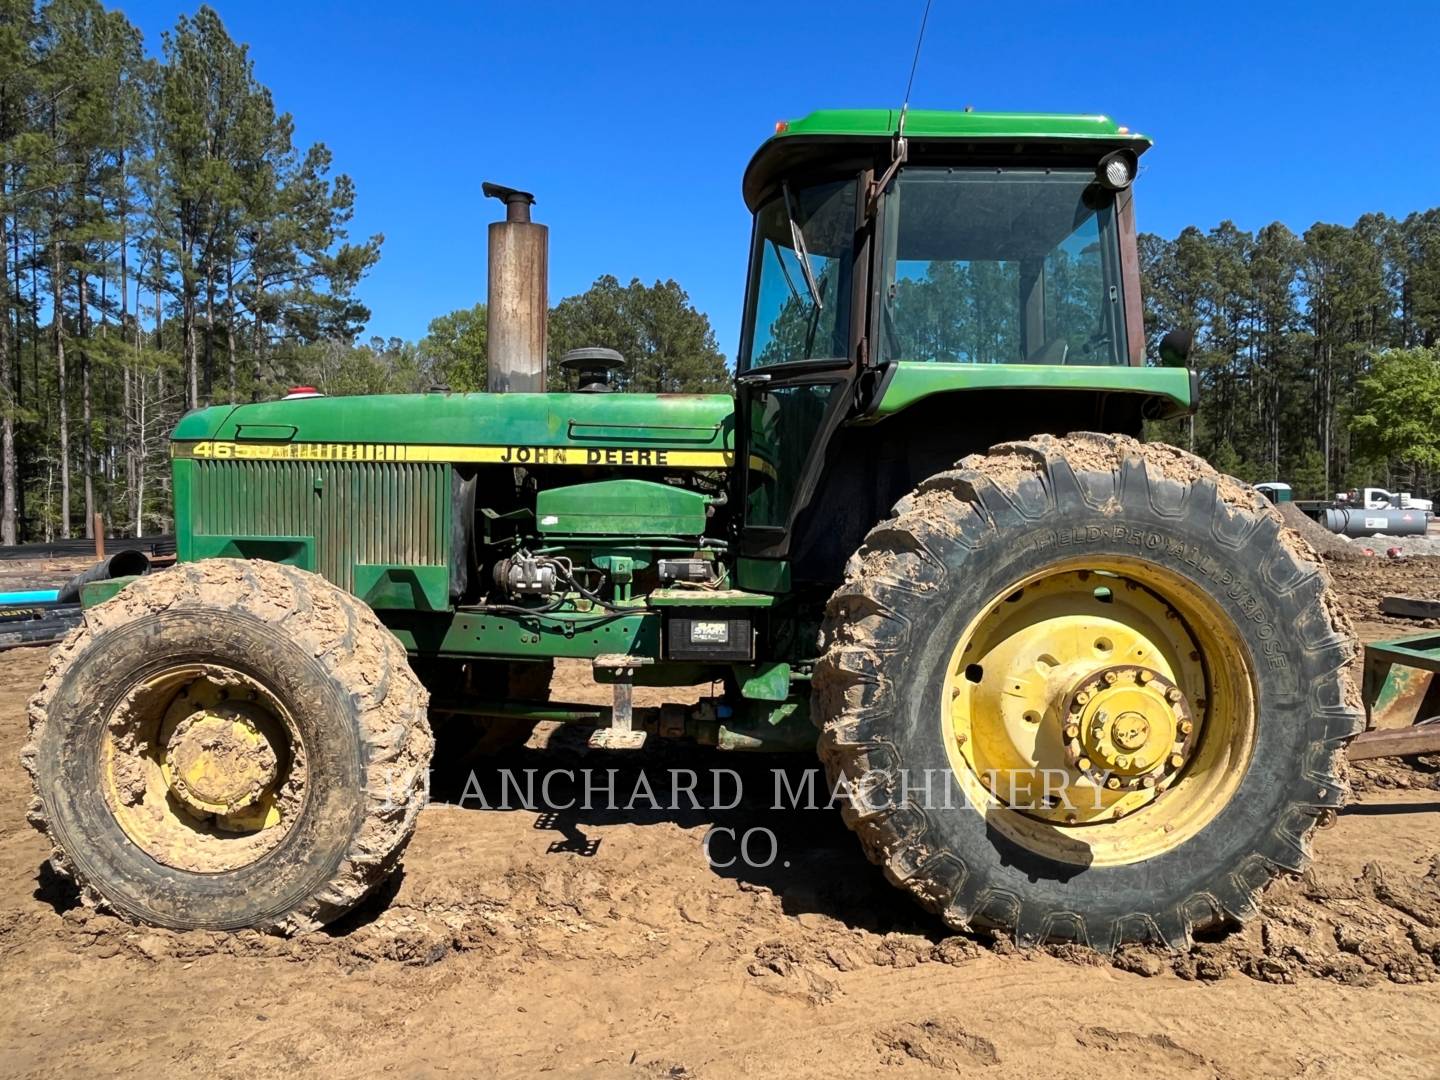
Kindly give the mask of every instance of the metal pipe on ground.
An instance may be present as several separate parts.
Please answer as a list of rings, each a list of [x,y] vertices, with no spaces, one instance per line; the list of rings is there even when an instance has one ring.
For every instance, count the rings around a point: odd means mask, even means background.
[[[115,578],[144,574],[149,568],[150,560],[143,552],[128,549],[119,551],[72,578],[59,590],[57,600],[61,603],[78,602],[82,588],[87,583],[109,580]]]
[[[486,182],[481,185],[485,196],[500,199],[506,206],[506,220],[489,224],[488,236],[487,349],[487,389],[493,393],[546,391],[548,227],[531,221],[532,193]]]

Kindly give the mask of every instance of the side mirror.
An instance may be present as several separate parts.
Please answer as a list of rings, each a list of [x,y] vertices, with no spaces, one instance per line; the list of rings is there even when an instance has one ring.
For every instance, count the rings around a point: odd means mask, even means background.
[[[1186,367],[1193,345],[1193,334],[1188,330],[1176,329],[1166,334],[1159,344],[1159,355],[1162,366],[1173,367]]]

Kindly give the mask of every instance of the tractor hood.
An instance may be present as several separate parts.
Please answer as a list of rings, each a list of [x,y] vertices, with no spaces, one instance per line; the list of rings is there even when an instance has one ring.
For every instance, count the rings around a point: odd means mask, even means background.
[[[724,468],[733,463],[734,403],[729,395],[556,393],[552,394],[432,394],[302,398],[195,410],[182,418],[171,435],[173,457],[288,460],[435,461],[537,465],[679,468]]]

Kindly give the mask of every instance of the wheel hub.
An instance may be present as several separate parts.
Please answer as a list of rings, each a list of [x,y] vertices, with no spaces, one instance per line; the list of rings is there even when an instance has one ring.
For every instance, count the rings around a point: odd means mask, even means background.
[[[1113,570],[1092,571],[1085,568],[1044,573],[998,597],[957,642],[948,677],[946,721],[955,735],[954,752],[979,802],[990,801],[1027,819],[1048,826],[1090,826],[1136,816],[1189,775],[1211,715],[1208,668],[1196,630],[1170,599]],[[1218,638],[1208,638],[1222,656],[1227,648]]]
[[[208,708],[199,708],[178,723],[164,745],[164,766],[170,791],[187,808],[199,814],[230,815],[254,805],[271,789],[279,775],[279,756],[265,732],[265,723],[253,707],[227,701]]]
[[[1064,703],[1066,757],[1072,768],[1109,790],[1162,790],[1188,759],[1194,726],[1183,693],[1165,676],[1152,668],[1120,666],[1098,670],[1080,680]]]
[[[254,806],[272,789],[279,775],[280,759],[274,740],[273,723],[258,709],[247,702],[222,702],[193,711],[178,722],[164,744],[162,765],[170,792],[189,810],[197,814],[228,816]]]

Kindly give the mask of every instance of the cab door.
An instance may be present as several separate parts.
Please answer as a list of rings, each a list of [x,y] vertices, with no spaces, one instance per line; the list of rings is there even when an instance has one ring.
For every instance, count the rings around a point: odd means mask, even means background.
[[[862,335],[868,230],[856,207],[861,178],[853,176],[803,185],[787,183],[759,208],[756,216],[737,387],[737,444],[742,506],[742,551],[749,556],[781,558],[787,553],[792,523],[813,493],[824,464],[825,450],[835,429],[851,412]]]

